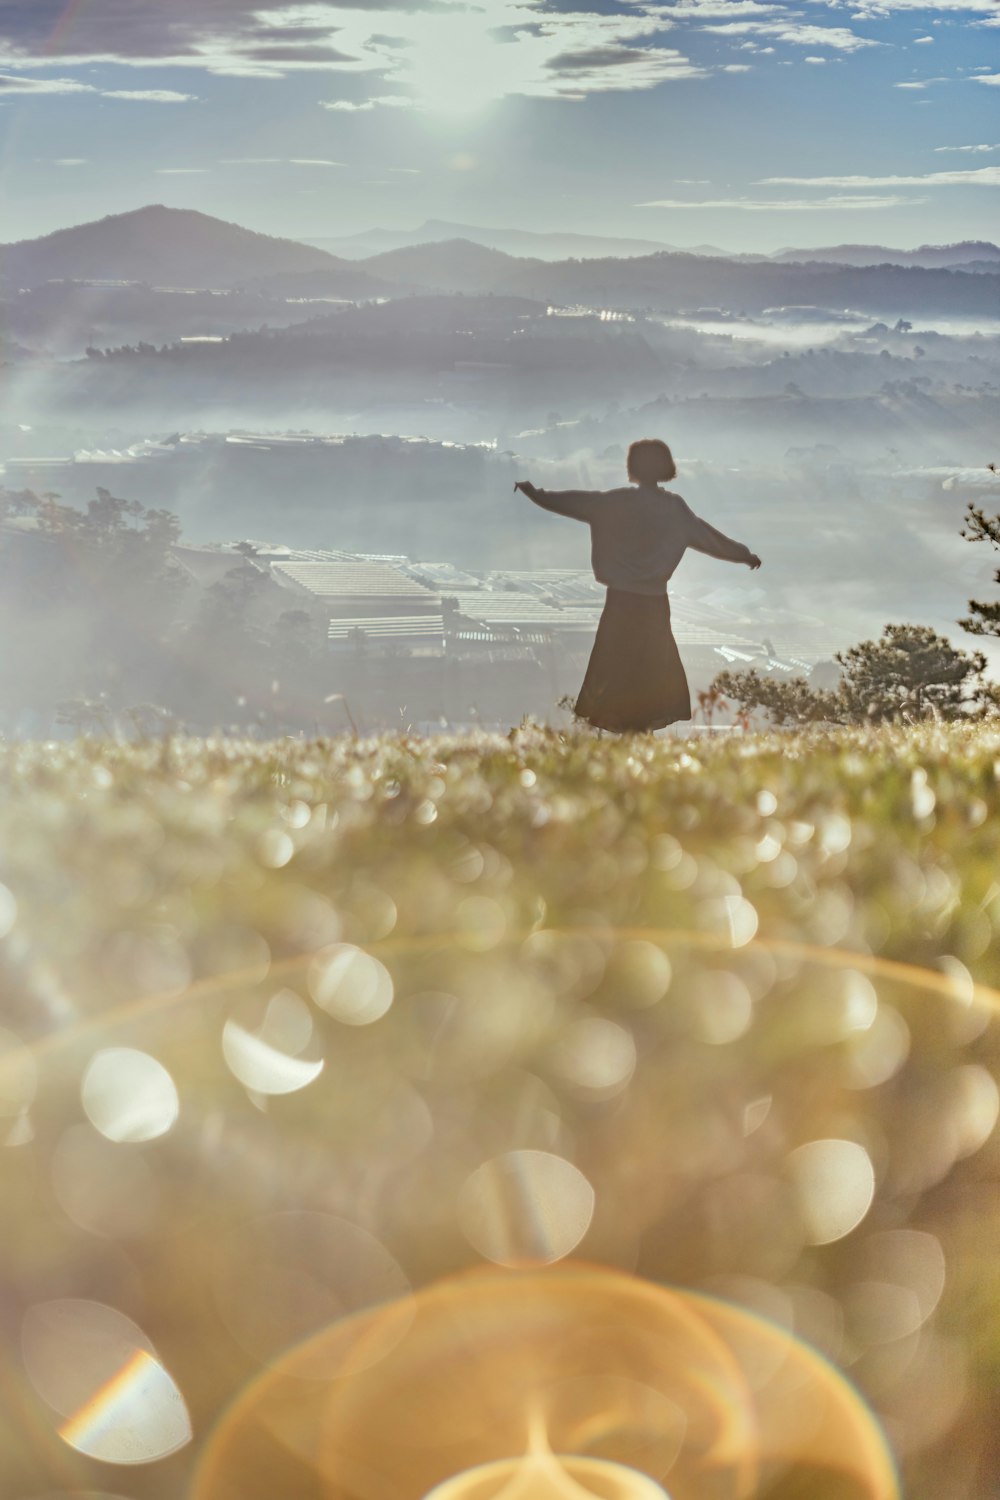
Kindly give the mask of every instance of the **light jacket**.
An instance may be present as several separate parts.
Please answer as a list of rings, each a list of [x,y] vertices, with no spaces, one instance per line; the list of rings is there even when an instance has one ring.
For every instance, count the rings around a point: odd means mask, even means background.
[[[679,495],[652,485],[636,485],[608,491],[549,491],[537,489],[528,497],[544,509],[588,523],[591,529],[593,570],[597,580],[609,588],[638,594],[655,595],[664,593],[668,581],[688,547],[723,560],[747,564],[753,555],[747,546],[733,540],[696,515]]]

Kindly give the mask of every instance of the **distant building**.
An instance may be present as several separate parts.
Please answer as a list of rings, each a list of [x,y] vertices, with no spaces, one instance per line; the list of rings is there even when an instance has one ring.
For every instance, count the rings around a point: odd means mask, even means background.
[[[330,620],[381,619],[441,616],[441,597],[390,562],[356,557],[350,560],[295,560],[271,563],[271,571],[277,582],[325,609]]]
[[[443,654],[445,647],[445,625],[442,613],[426,614],[413,615],[363,616],[330,619],[328,627],[328,639],[331,646],[345,649],[375,647],[391,651],[401,649],[422,655]]]

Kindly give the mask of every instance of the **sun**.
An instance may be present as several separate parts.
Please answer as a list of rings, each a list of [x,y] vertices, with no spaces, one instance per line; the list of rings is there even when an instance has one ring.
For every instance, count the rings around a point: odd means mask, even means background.
[[[520,46],[500,39],[495,33],[497,18],[488,11],[422,14],[412,30],[412,41],[401,64],[401,78],[405,78],[424,110],[461,117],[481,112],[509,92],[517,92],[518,74],[524,72]]]

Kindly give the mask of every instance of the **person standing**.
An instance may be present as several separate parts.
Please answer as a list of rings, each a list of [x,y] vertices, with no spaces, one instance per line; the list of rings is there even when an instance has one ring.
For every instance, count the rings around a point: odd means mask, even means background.
[[[687,548],[756,569],[762,565],[760,557],[695,514],[681,496],[660,486],[676,478],[676,467],[668,444],[654,438],[634,441],[627,452],[627,471],[631,486],[607,491],[545,491],[524,480],[514,487],[545,510],[586,522],[591,528],[593,572],[608,591],[588,666],[575,707],[576,716],[598,728],[619,732],[655,730],[691,717],[690,690],[672,630],[667,584]]]

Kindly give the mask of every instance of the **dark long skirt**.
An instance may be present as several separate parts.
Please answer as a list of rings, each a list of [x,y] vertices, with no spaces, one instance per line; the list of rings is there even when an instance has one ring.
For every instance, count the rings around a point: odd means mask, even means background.
[[[576,715],[596,727],[618,732],[649,731],[692,717],[688,683],[671,627],[669,601],[666,595],[645,595],[609,589],[586,674],[575,708]]]

